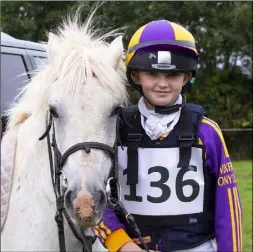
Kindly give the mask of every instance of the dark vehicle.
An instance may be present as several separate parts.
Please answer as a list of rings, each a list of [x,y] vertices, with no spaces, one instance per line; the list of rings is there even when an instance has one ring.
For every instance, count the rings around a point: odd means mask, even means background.
[[[26,83],[30,81],[31,75],[30,77],[29,72],[35,70],[45,63],[47,63],[46,44],[42,44],[29,41],[19,40],[12,37],[5,33],[1,32],[1,118],[3,131],[6,125],[6,118],[4,113],[10,106],[13,102],[20,90]]]

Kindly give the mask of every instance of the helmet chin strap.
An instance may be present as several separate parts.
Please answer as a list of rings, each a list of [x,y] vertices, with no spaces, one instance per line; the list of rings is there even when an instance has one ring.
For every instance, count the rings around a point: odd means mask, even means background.
[[[175,104],[177,105],[165,106],[155,106],[155,113],[164,114],[171,114],[176,112],[179,111],[179,108],[182,107],[182,104]]]
[[[150,105],[154,107],[155,113],[162,114],[166,114],[166,115],[174,113],[178,111],[181,106],[182,108],[182,104],[169,105],[165,106],[157,106],[151,103],[142,92],[142,94],[145,99]]]

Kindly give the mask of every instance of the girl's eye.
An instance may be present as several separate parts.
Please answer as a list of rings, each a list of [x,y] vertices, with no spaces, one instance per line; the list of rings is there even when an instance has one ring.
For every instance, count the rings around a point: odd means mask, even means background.
[[[54,118],[59,118],[59,116],[55,107],[49,107],[49,111],[51,116]]]
[[[148,72],[149,75],[153,77],[156,77],[157,75],[157,73],[155,72]]]
[[[174,76],[180,76],[182,74],[179,72],[173,72]]]
[[[169,72],[168,74],[167,72],[167,77],[175,77],[180,75],[180,73],[176,72]]]

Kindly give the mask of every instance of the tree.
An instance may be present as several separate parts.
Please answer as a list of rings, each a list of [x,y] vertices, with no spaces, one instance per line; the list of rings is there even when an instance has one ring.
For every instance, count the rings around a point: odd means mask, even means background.
[[[2,2],[1,7],[1,15],[2,31],[7,33],[12,36],[19,39],[35,41],[35,42],[42,41],[46,40],[46,33],[62,20],[62,16],[69,11],[72,6],[73,6],[73,2],[42,1],[32,2],[13,2]]]

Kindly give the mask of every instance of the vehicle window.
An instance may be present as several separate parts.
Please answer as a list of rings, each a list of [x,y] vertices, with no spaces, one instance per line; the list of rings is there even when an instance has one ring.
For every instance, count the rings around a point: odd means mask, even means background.
[[[20,91],[21,86],[22,87],[29,82],[29,77],[28,77],[23,58],[21,55],[8,54],[2,53],[1,56],[1,114],[7,109],[8,109],[13,102],[17,95]]]
[[[46,58],[34,56],[34,59],[37,67],[39,68],[40,67],[48,64],[48,59]]]

